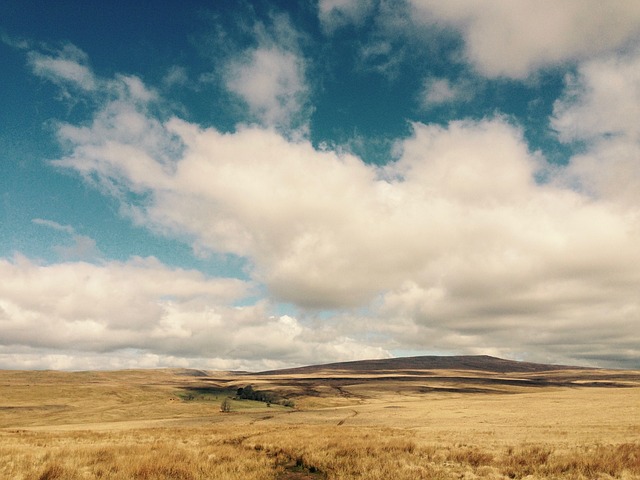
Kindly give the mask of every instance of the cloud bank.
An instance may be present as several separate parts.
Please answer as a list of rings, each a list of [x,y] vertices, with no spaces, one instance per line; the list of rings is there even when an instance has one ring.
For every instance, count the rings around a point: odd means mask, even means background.
[[[602,332],[607,332],[607,348],[629,348],[638,339],[633,326],[640,307],[635,291],[640,280],[636,265],[640,264],[638,216],[621,207],[618,196],[601,191],[598,198],[567,188],[563,182],[583,160],[578,159],[547,183],[536,182],[538,174],[549,167],[539,153],[530,151],[519,127],[500,117],[476,121],[457,121],[443,127],[414,123],[412,136],[398,143],[399,159],[382,167],[370,165],[352,155],[315,149],[306,139],[291,140],[269,127],[242,127],[230,134],[175,118],[160,120],[147,112],[154,97],[141,95],[135,109],[126,101],[136,81],[122,76],[118,95],[100,108],[88,126],[60,125],[59,137],[70,153],[52,164],[78,173],[120,200],[135,221],[152,229],[189,239],[195,251],[230,253],[250,259],[252,280],[264,285],[273,299],[308,309],[366,309],[370,329],[390,336],[391,340],[421,348],[452,350],[526,352],[543,343],[558,356],[583,360],[606,357]],[[566,98],[558,101],[553,122],[561,135],[570,135],[563,127],[576,110],[599,110],[599,90],[593,87],[592,69],[607,72],[607,64],[586,67],[569,85]],[[168,320],[153,327],[155,341],[181,345],[182,324]],[[358,320],[347,316],[338,328],[350,336]],[[284,328],[283,320],[266,321],[261,338],[271,328]],[[411,325],[400,332],[387,326],[390,318],[393,325]],[[581,181],[597,179],[581,168]],[[584,135],[601,135],[586,124]],[[635,132],[622,129],[625,138]],[[141,200],[131,201],[131,191]]]
[[[0,368],[107,368],[177,366],[219,368],[268,368],[310,362],[317,358],[359,358],[363,356],[386,356],[385,350],[368,346],[346,336],[332,335],[330,341],[322,341],[295,318],[287,315],[273,315],[265,302],[234,305],[251,293],[252,285],[233,279],[207,278],[199,272],[166,267],[153,258],[134,258],[127,262],[108,262],[101,265],[79,262],[39,265],[24,257],[0,261],[0,274],[5,280],[0,288],[0,328],[3,334],[0,344]]]
[[[167,267],[152,257],[90,263],[72,259],[47,266],[26,258],[0,259],[0,276],[11,279],[0,286],[0,364],[38,366],[37,351],[51,356],[48,362],[72,369],[77,363],[62,350],[81,361],[128,365],[137,351],[140,364],[155,366],[178,364],[219,368],[255,368],[391,355],[391,351],[488,353],[536,361],[636,366],[640,360],[640,250],[640,170],[640,53],[628,45],[639,35],[640,11],[634,4],[564,1],[551,13],[547,2],[520,0],[513,2],[405,2],[414,15],[402,25],[377,16],[383,6],[377,2],[320,1],[318,16],[327,37],[346,25],[375,21],[382,32],[421,36],[428,28],[449,29],[462,38],[460,62],[466,62],[483,76],[522,79],[563,62],[576,62],[547,121],[561,143],[580,146],[565,165],[552,165],[528,144],[522,125],[504,115],[431,124],[412,122],[410,135],[397,140],[393,159],[376,166],[342,150],[316,147],[307,136],[311,87],[307,80],[307,66],[289,22],[281,19],[268,33],[257,28],[255,45],[226,61],[222,80],[228,92],[243,101],[253,119],[224,132],[169,113],[161,95],[137,76],[120,74],[101,79],[90,70],[87,55],[70,45],[54,54],[33,51],[28,57],[33,74],[83,94],[96,105],[86,122],[57,123],[57,138],[65,153],[49,164],[77,176],[119,204],[120,212],[137,225],[190,244],[195,255],[232,254],[246,259],[249,281],[208,277],[197,271]],[[423,108],[471,98],[466,85],[432,76],[423,82]],[[74,228],[39,218],[35,223],[76,237]]]

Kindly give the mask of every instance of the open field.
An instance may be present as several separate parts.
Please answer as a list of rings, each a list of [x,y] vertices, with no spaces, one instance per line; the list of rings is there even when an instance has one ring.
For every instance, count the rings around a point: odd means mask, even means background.
[[[342,364],[252,374],[174,370],[103,372],[0,372],[0,479],[69,479],[348,479],[493,478],[640,479],[640,372],[550,367],[500,361],[489,357],[429,358]],[[256,392],[268,392],[270,403],[236,398],[238,389],[250,385]],[[230,398],[231,413],[222,413],[219,409],[224,398]]]

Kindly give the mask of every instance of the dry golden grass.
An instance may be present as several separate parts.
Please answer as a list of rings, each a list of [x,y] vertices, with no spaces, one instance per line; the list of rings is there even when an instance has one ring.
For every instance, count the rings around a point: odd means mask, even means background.
[[[526,444],[504,447],[428,442],[412,438],[410,432],[379,427],[297,426],[280,427],[248,425],[241,429],[218,424],[188,428],[170,429],[163,428],[98,432],[4,432],[0,438],[0,478],[38,480],[99,478],[122,479],[272,479],[294,470],[296,465],[311,478],[349,479],[484,478],[554,478],[581,479],[604,478],[640,478],[640,444],[634,443],[559,446],[551,444]]]
[[[0,479],[22,480],[131,479],[309,479],[509,479],[640,479],[640,387],[637,372],[556,372],[543,375],[563,380],[556,385],[531,386],[487,381],[497,376],[484,372],[431,372],[422,376],[376,378],[375,374],[329,373],[311,380],[290,375],[255,376],[224,374],[196,378],[179,371],[132,371],[95,373],[30,372],[0,372]],[[219,412],[220,400],[227,395],[221,390],[249,384],[285,395],[297,393],[295,409],[246,401],[232,401],[232,414]],[[619,387],[581,386],[596,381]],[[518,378],[533,378],[521,373]]]
[[[4,466],[0,468],[0,476],[7,479],[67,479],[71,480],[90,478],[131,479],[178,479],[191,480],[217,478],[242,479],[257,479],[272,478],[265,474],[273,469],[273,461],[264,455],[248,450],[239,453],[237,444],[228,443],[226,436],[202,430],[156,428],[125,431],[89,432],[16,432],[3,435],[0,453]]]

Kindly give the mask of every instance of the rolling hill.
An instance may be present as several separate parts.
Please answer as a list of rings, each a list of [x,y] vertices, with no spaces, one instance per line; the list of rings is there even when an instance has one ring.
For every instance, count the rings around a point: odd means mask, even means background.
[[[475,356],[421,356],[342,362],[260,372],[257,375],[292,374],[314,374],[320,372],[333,372],[370,373],[435,370],[441,370],[478,371],[496,373],[529,373],[564,370],[589,370],[585,367],[542,364],[527,362],[508,360],[486,355],[479,355]]]

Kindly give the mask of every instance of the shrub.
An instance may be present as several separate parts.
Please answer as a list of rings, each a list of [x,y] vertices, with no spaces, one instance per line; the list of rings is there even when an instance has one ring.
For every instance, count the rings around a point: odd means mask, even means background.
[[[220,406],[220,411],[224,413],[227,413],[231,411],[231,403],[229,399],[230,398],[225,398],[222,402]]]

